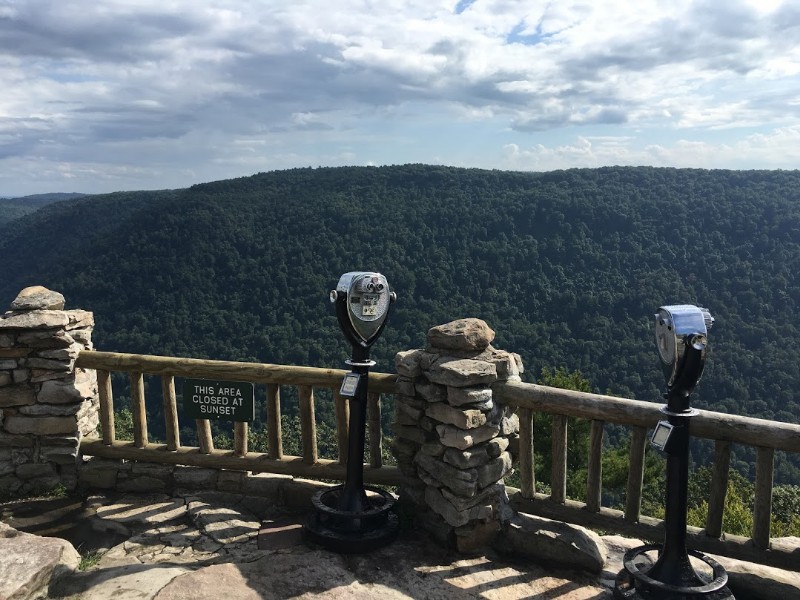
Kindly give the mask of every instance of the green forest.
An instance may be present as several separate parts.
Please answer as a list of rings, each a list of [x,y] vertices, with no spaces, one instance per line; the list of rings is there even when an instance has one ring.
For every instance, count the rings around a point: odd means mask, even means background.
[[[800,333],[796,317],[800,295],[800,172],[611,167],[535,173],[507,172],[419,165],[398,166],[295,169],[197,185],[184,189],[87,196],[51,204],[0,225],[0,301],[8,305],[22,287],[39,284],[64,293],[69,307],[93,310],[96,318],[95,346],[102,350],[343,368],[349,352],[326,297],[342,272],[373,269],[384,273],[399,297],[389,324],[372,352],[380,371],[392,371],[395,351],[424,346],[427,328],[461,317],[482,317],[498,333],[494,346],[522,354],[528,381],[535,381],[545,368],[579,372],[593,391],[661,403],[663,383],[653,340],[652,315],[663,304],[690,303],[708,307],[715,318],[705,375],[692,400],[700,408],[799,423]],[[778,455],[776,483],[800,483],[800,465]],[[745,479],[752,477],[753,456],[737,448],[733,464]],[[711,446],[698,443],[692,448],[698,464],[706,461]],[[330,405],[320,400],[319,419],[331,420]],[[608,442],[619,447],[625,438],[612,432]],[[293,417],[292,397],[286,397],[287,418]]]
[[[0,198],[0,227],[8,223],[21,217],[34,212],[40,208],[54,202],[77,198],[86,195],[77,193],[49,193],[26,196],[18,198]]]

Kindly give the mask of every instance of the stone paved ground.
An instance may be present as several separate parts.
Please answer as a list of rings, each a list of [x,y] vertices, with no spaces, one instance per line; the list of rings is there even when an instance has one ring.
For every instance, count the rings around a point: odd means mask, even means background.
[[[603,538],[609,550],[609,562],[601,576],[556,570],[527,562],[512,562],[491,554],[467,558],[443,550],[416,531],[404,531],[395,543],[368,555],[340,555],[305,545],[300,538],[301,516],[266,511],[256,499],[215,492],[170,497],[163,495],[96,496],[87,500],[73,524],[83,539],[106,540],[108,545],[95,565],[84,571],[68,572],[45,588],[47,598],[65,600],[134,600],[328,598],[434,599],[467,598],[497,599],[534,598],[568,600],[610,600],[614,574],[621,568],[621,553],[640,542],[614,536]],[[800,598],[797,573],[787,575],[788,586],[780,581],[780,573],[770,572],[755,580],[766,598]],[[26,523],[7,512],[0,510],[3,520],[19,526]],[[50,532],[41,522],[36,526],[42,534]],[[70,565],[74,555],[67,553]]]
[[[139,600],[295,598],[449,598],[557,598],[561,600],[604,599],[612,596],[595,578],[567,572],[557,572],[528,564],[513,564],[493,556],[464,558],[437,547],[416,531],[405,531],[395,543],[369,555],[340,555],[306,545],[301,542],[299,525],[303,517],[275,513],[268,528],[245,506],[246,500],[219,492],[171,498],[165,495],[134,495],[91,498],[97,513],[85,523],[101,535],[120,536],[127,539],[105,551],[97,563],[87,570],[64,576],[50,586],[48,598],[67,600]]]

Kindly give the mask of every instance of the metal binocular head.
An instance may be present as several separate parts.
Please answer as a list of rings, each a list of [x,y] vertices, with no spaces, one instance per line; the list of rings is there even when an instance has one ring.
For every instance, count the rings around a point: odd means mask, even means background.
[[[704,359],[707,346],[707,339],[708,329],[713,325],[714,319],[706,308],[700,308],[693,305],[672,305],[660,307],[655,316],[655,332],[658,351],[667,384],[670,388],[680,378],[689,347],[700,353],[700,361]],[[692,389],[697,381],[691,384]],[[696,373],[698,381],[700,373]]]
[[[330,293],[331,302],[335,303],[337,316],[340,326],[348,339],[353,343],[365,347],[371,346],[380,334],[388,316],[390,304],[397,298],[391,290],[384,275],[374,272],[348,272],[341,276],[335,290]]]

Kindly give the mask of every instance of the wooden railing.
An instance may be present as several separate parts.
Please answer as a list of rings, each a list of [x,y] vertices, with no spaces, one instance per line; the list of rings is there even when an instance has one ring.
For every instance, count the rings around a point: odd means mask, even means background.
[[[509,382],[495,385],[493,389],[496,398],[509,405],[517,407],[520,420],[520,439],[518,455],[521,490],[509,490],[513,505],[522,511],[564,521],[656,541],[664,539],[663,521],[642,515],[641,504],[647,431],[664,417],[659,404],[553,388],[531,384]],[[689,528],[688,546],[703,551],[800,571],[800,548],[791,543],[781,543],[770,539],[771,502],[775,450],[800,453],[800,425],[790,424],[701,410],[690,422],[691,436],[715,440],[715,446],[708,514],[705,529]],[[728,482],[732,443],[756,447],[756,475],[753,531],[750,538],[723,533],[722,525],[724,506]],[[602,490],[601,453],[603,434],[606,422],[632,427],[625,507],[624,512],[603,507],[600,502]],[[586,499],[582,502],[567,499],[567,417],[591,420]],[[533,424],[535,412],[552,413],[552,470],[550,495],[537,494],[534,475]]]
[[[103,439],[86,438],[81,442],[81,452],[93,456],[259,472],[270,472],[321,479],[344,479],[346,471],[349,405],[337,392],[346,371],[341,370],[84,351],[75,362],[78,367],[97,370]],[[520,420],[518,463],[521,479],[521,490],[508,489],[513,505],[523,512],[658,542],[664,536],[663,521],[640,514],[648,429],[664,417],[658,404],[521,383],[504,382],[493,385],[493,393],[499,401],[516,407]],[[800,571],[800,548],[769,539],[775,450],[800,453],[800,426],[701,410],[691,421],[691,435],[716,441],[708,516],[705,529],[690,528],[687,545],[698,550]],[[214,449],[208,420],[197,420],[199,447],[182,447],[179,437],[174,377],[245,381],[267,385],[268,453],[248,452],[246,423],[236,423],[233,451]],[[750,539],[722,532],[722,521],[733,443],[756,447],[756,490],[753,531]],[[606,423],[631,427],[630,461],[624,512],[602,506],[602,442]],[[396,375],[371,372],[369,383],[368,424],[370,435],[369,461],[364,470],[364,480],[373,483],[399,485],[403,478],[397,467],[381,465],[380,394],[393,394]],[[586,502],[566,498],[568,417],[591,420]],[[534,413],[553,414],[551,494],[535,493],[533,432]],[[331,389],[336,407],[338,460],[322,459],[317,454],[314,396],[314,388]],[[280,416],[280,385],[298,387],[303,456],[283,455]],[[134,442],[115,440],[113,400],[110,375],[113,370],[130,373]],[[167,443],[153,444],[148,441],[143,374],[161,376]]]
[[[86,438],[81,443],[81,452],[92,456],[259,472],[270,472],[321,479],[345,479],[349,417],[349,401],[338,393],[345,371],[332,369],[178,358],[105,352],[83,351],[76,360],[76,367],[96,370],[98,378],[102,439]],[[180,439],[174,377],[254,382],[266,386],[267,453],[248,452],[248,423],[236,422],[234,428],[233,450],[215,450],[209,420],[196,420],[198,447],[183,447]],[[396,467],[382,465],[381,394],[393,393],[395,375],[375,373],[370,374],[368,400],[369,461],[364,470],[364,481],[398,486],[402,478]],[[335,403],[338,460],[319,458],[317,448],[314,389],[330,389]],[[296,387],[298,391],[303,456],[284,455],[281,426],[280,389],[282,385]],[[130,379],[131,405],[134,441],[117,441],[115,433],[113,395],[111,384],[111,371],[128,372]],[[161,376],[161,383],[166,443],[157,444],[149,442],[145,400],[144,374]]]

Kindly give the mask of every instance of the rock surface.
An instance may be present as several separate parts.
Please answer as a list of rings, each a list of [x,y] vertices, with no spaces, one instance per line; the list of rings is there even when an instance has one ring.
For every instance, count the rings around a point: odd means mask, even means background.
[[[474,318],[467,318],[453,321],[449,323],[433,327],[428,331],[427,338],[429,345],[437,349],[468,351],[472,350],[483,351],[494,339],[495,333],[484,320]]]
[[[61,293],[50,290],[42,286],[32,286],[22,289],[10,306],[11,310],[63,310],[65,305],[65,298]]]
[[[712,557],[722,564],[727,571],[729,576],[728,586],[737,598],[770,598],[781,599],[800,598],[800,573],[782,570],[762,565],[737,560],[725,557],[716,556]]]
[[[64,327],[69,324],[69,318],[65,312],[61,311],[53,311],[41,310],[37,311],[20,313],[8,313],[0,319],[0,329],[48,329],[60,327]]]
[[[500,551],[530,558],[541,563],[557,565],[565,565],[595,573],[601,572],[606,561],[607,549],[601,538],[595,533],[583,527],[521,513],[517,513],[507,524],[503,535],[498,538],[495,547]]]
[[[488,385],[498,380],[495,364],[469,359],[441,359],[426,372],[427,378],[432,382],[445,386],[456,387],[466,387]]]
[[[7,600],[26,600],[45,596],[52,580],[57,580],[77,568],[81,557],[71,544],[63,539],[37,536],[20,532],[0,521],[0,598]]]

